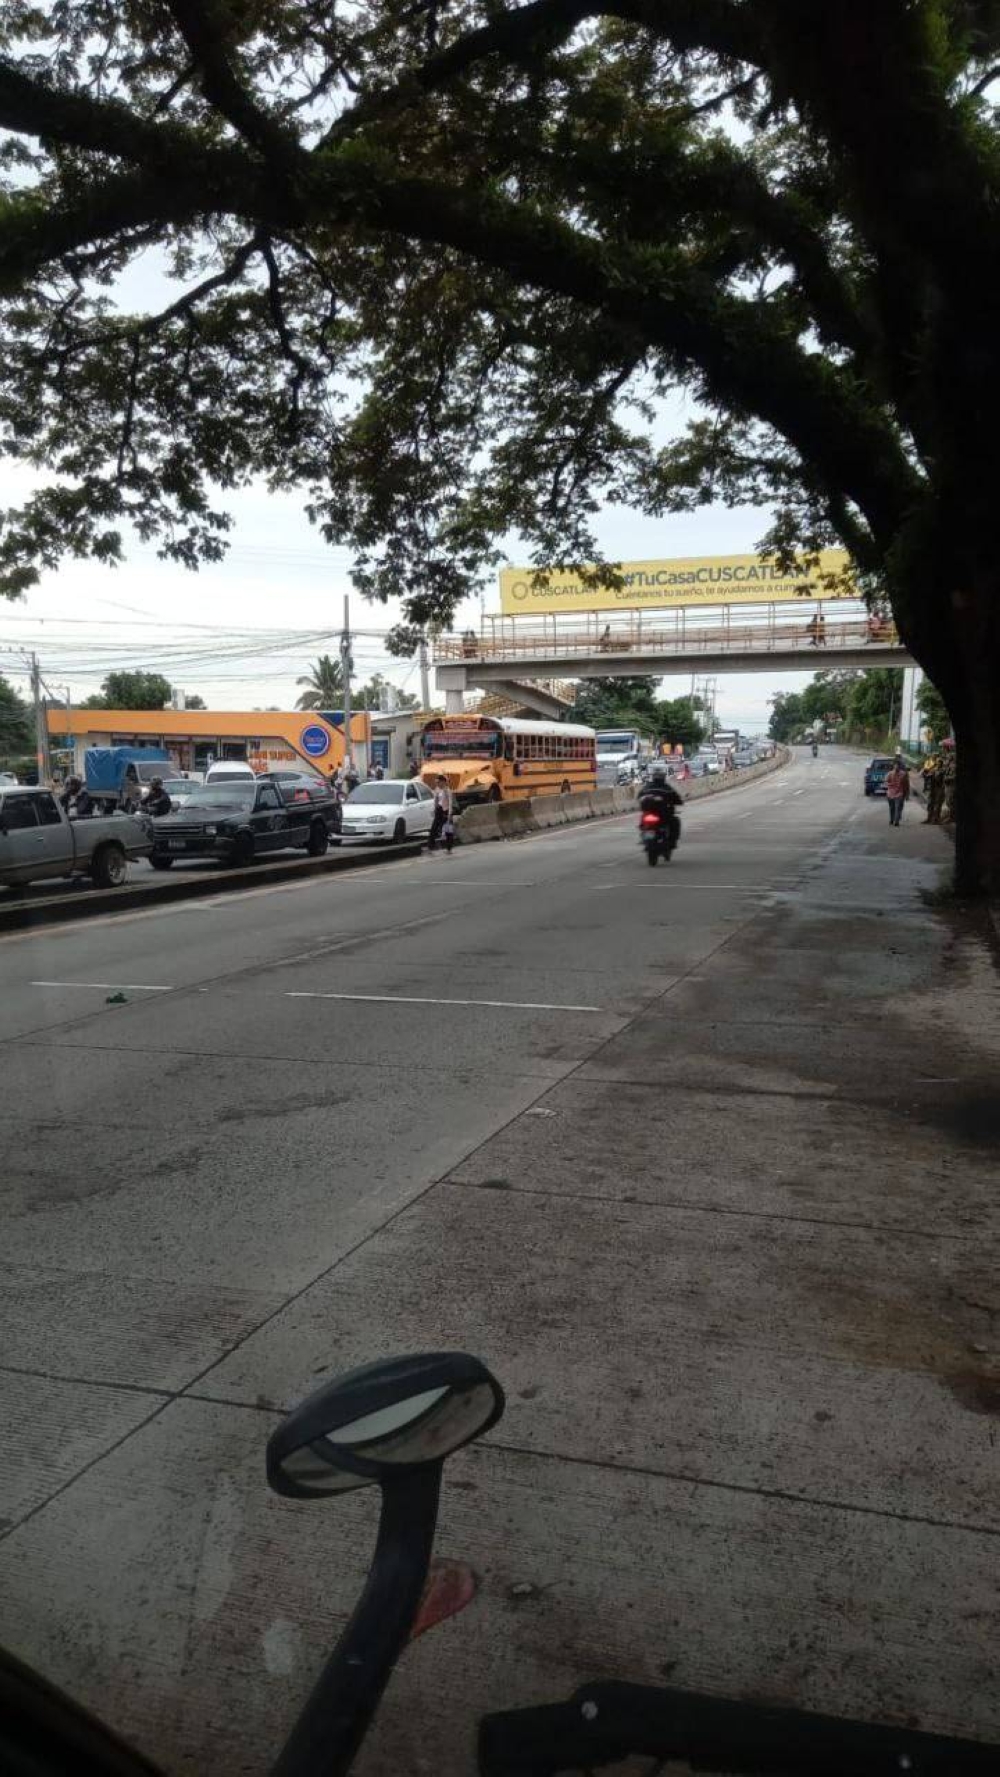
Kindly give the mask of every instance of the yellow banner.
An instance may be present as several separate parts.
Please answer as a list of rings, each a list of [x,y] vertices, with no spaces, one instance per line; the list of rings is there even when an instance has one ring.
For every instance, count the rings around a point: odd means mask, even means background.
[[[583,583],[578,572],[550,570],[546,582],[534,579],[531,569],[505,569],[500,572],[501,612],[506,615],[533,615],[554,611],[609,611],[618,609],[714,606],[824,598],[849,598],[859,596],[849,576],[848,552],[831,548],[820,553],[816,567],[797,566],[791,573],[779,568],[774,559],[752,554],[621,563],[621,587],[592,587]],[[825,582],[831,575],[840,577],[832,588]]]

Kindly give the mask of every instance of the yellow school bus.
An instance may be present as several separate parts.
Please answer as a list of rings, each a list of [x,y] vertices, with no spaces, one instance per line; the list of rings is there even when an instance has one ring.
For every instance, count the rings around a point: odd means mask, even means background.
[[[445,777],[458,805],[523,799],[531,796],[591,789],[596,787],[596,734],[592,728],[564,723],[462,714],[434,718],[425,725],[421,738],[421,778],[432,788],[440,774]]]

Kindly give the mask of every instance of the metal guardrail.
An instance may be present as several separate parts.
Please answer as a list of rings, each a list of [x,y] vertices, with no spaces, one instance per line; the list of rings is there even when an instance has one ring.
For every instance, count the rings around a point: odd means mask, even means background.
[[[801,652],[809,658],[870,645],[873,653],[904,647],[891,621],[856,615],[846,618],[789,616],[785,606],[732,607],[721,620],[705,621],[706,612],[684,608],[671,613],[639,613],[605,620],[597,613],[581,624],[568,624],[557,616],[540,622],[502,617],[486,619],[480,631],[439,637],[434,650],[435,663],[529,663],[533,660],[592,658],[595,654],[697,657],[698,653],[735,655]]]

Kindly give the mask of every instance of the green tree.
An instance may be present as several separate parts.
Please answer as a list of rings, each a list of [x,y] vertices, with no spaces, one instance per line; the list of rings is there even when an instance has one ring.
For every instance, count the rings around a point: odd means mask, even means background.
[[[97,709],[159,710],[170,704],[171,684],[159,673],[138,671],[112,671],[103,682],[101,693],[87,698],[81,707]]]
[[[207,706],[203,698],[198,694],[186,694],[185,703],[187,709],[195,711],[202,711],[206,710]]]
[[[669,700],[661,700],[657,705],[657,734],[659,739],[673,746],[680,745],[687,749],[694,749],[704,737],[705,727],[697,712],[694,702],[690,696]]]
[[[344,678],[342,666],[329,655],[325,654],[319,657],[308,674],[297,678],[296,684],[306,687],[297,700],[296,707],[301,710],[318,710],[339,708],[343,700]]]
[[[355,707],[365,710],[373,710],[388,709],[393,702],[396,710],[401,712],[419,708],[419,698],[401,688],[390,684],[382,673],[375,673],[369,682],[359,687],[354,694]]]
[[[7,679],[0,675],[0,758],[5,760],[34,752],[35,742],[34,720],[31,708]]]
[[[801,731],[805,725],[802,694],[793,692],[777,694],[773,697],[768,729],[769,737],[777,742],[786,742]]]
[[[46,7],[0,0],[0,124],[7,190],[0,214],[0,435],[5,451],[51,471],[50,482],[3,519],[0,578],[16,594],[68,552],[115,561],[125,521],[189,564],[219,556],[227,523],[218,493],[260,474],[280,489],[298,485],[325,537],[355,550],[357,585],[375,597],[401,594],[409,628],[447,619],[511,530],[543,561],[593,560],[592,514],[607,498],[660,514],[723,498],[777,508],[770,543],[783,550],[841,540],[871,592],[887,593],[905,641],[944,695],[958,737],[958,871],[963,890],[1000,892],[1000,622],[995,545],[1000,347],[994,312],[1000,256],[1000,151],[994,109],[1000,16],[997,0],[698,0],[532,0],[513,8],[368,4],[337,15],[309,0],[250,6],[178,0],[110,9],[105,0]],[[159,309],[129,314],[107,288],[137,256],[157,253],[179,284]],[[649,400],[681,384],[701,402],[683,439],[659,449]]]
[[[917,706],[932,739],[938,741],[949,736],[951,729],[951,720],[943,698],[935,686],[925,677],[919,685],[916,696]]]
[[[575,701],[570,720],[597,728],[634,727],[650,737],[657,732],[657,706],[654,693],[658,682],[654,676],[634,676],[587,680],[578,682]]]
[[[859,673],[851,689],[847,709],[847,721],[850,732],[859,738],[871,740],[894,734],[898,728],[902,705],[903,673],[901,669],[873,669]]]

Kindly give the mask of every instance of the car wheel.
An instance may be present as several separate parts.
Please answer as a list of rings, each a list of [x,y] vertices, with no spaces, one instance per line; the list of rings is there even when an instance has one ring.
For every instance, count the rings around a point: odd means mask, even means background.
[[[167,870],[171,868],[174,861],[172,857],[160,854],[152,853],[149,857],[149,862],[152,868],[156,870]]]
[[[393,842],[398,843],[405,840],[407,833],[405,819],[401,818],[396,821],[393,834]]]
[[[231,855],[230,862],[236,867],[247,867],[255,861],[255,847],[253,835],[248,832],[242,832],[237,835]]]
[[[324,821],[314,821],[311,827],[307,849],[310,856],[321,857],[326,853],[329,843],[329,834]]]
[[[98,887],[115,887],[123,885],[127,876],[127,859],[123,849],[119,844],[111,843],[101,847],[92,862],[91,873],[93,880]]]
[[[501,792],[499,786],[494,784],[491,788],[488,794],[487,801],[492,804],[500,803],[501,799]]]

